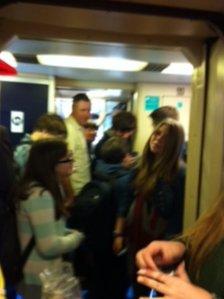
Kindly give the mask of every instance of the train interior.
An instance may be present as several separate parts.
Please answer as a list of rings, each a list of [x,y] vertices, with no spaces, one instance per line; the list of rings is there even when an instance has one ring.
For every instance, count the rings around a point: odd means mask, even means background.
[[[179,110],[188,143],[188,152],[184,223],[187,228],[210,205],[212,200],[223,185],[224,119],[224,83],[223,79],[224,61],[224,46],[223,42],[224,24],[224,1],[199,0],[173,1],[166,0],[68,1],[0,1],[0,39],[1,51],[10,51],[17,60],[16,75],[11,76],[4,73],[0,78],[0,122],[9,128],[15,145],[24,133],[31,131],[33,122],[42,112],[55,111],[65,117],[70,113],[72,96],[79,91],[87,92],[92,100],[92,112],[100,117],[107,116],[106,121],[102,124],[99,135],[110,126],[111,116],[117,105],[122,105],[136,114],[138,121],[138,129],[135,142],[135,150],[141,152],[144,144],[152,129],[147,115],[154,109],[164,105],[173,105]],[[58,63],[60,59],[59,55],[75,55],[79,57],[102,57],[108,59],[103,65],[92,69],[81,66],[71,67],[69,63],[64,67],[54,62],[50,63],[50,56],[46,57],[45,63],[40,61],[42,55],[55,55]],[[115,69],[115,62],[110,58],[129,59],[146,63],[140,71]],[[178,63],[178,72],[171,74],[162,72],[172,63]],[[179,74],[186,64],[190,69],[189,73]],[[23,120],[19,125],[12,122],[14,117],[19,117]]]

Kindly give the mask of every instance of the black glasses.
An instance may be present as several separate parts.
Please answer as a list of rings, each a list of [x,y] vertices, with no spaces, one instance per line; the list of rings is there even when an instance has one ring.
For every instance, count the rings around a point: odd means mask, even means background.
[[[68,159],[60,160],[57,162],[58,164],[67,163],[73,163],[74,161],[74,159],[72,158],[66,158]]]

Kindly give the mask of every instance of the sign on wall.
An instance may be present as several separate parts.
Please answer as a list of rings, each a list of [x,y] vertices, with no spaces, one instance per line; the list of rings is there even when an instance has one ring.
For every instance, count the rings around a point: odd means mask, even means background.
[[[10,131],[13,133],[23,133],[24,131],[24,112],[20,111],[11,111],[10,114]]]
[[[147,111],[152,111],[158,108],[159,108],[159,103],[160,99],[159,96],[146,96],[144,100],[144,110]]]

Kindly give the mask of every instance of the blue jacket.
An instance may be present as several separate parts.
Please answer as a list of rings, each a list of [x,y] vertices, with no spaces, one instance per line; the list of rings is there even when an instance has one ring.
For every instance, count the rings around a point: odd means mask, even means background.
[[[102,160],[97,160],[94,173],[94,174],[98,181],[100,177],[108,177],[108,182],[112,182],[113,190],[113,196],[116,202],[116,217],[126,217],[129,208],[132,202],[133,196],[132,182],[134,175],[134,170],[128,170],[123,168],[121,164],[110,164],[106,163]]]

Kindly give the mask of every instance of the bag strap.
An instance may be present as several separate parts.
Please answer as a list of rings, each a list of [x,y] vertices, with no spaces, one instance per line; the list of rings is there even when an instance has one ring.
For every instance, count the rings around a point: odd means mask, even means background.
[[[35,239],[33,235],[29,242],[22,254],[21,259],[21,264],[22,268],[24,267],[31,252],[34,247],[35,243]]]

